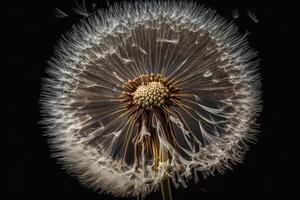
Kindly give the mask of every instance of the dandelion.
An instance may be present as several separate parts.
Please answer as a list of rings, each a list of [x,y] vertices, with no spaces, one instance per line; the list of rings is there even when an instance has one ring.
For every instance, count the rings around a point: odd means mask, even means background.
[[[164,199],[171,199],[170,185],[187,187],[187,182],[191,179],[197,181],[200,175],[205,177],[216,172],[222,173],[234,163],[241,162],[249,140],[254,139],[257,127],[255,120],[261,110],[260,99],[260,82],[257,67],[256,53],[248,47],[245,37],[239,34],[235,25],[227,22],[213,11],[188,2],[158,1],[148,2],[124,3],[112,5],[107,12],[101,11],[84,19],[61,40],[47,70],[49,76],[44,79],[41,101],[45,124],[54,156],[65,165],[67,170],[78,177],[83,184],[98,191],[103,191],[118,196],[129,196],[144,197],[149,193],[161,188]]]

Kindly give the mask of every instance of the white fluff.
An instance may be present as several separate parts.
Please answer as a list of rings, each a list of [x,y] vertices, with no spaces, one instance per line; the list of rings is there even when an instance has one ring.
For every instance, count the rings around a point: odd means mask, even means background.
[[[158,188],[158,184],[166,173],[170,175],[175,186],[186,186],[187,181],[201,172],[205,177],[217,171],[223,173],[232,163],[241,162],[247,146],[244,142],[254,138],[256,130],[255,119],[261,109],[260,100],[260,82],[256,70],[255,52],[249,49],[244,37],[239,35],[235,26],[227,22],[213,11],[188,2],[162,1],[146,1],[142,2],[116,4],[107,11],[99,10],[97,14],[88,17],[75,26],[60,41],[47,71],[50,76],[44,79],[41,101],[45,124],[54,156],[58,158],[70,173],[76,175],[84,185],[96,190],[111,193],[118,196],[144,196]],[[193,98],[183,98],[184,103],[194,109],[189,115],[179,108],[173,108],[182,117],[174,116],[170,119],[177,132],[178,146],[175,147],[168,143],[165,132],[161,128],[161,123],[154,115],[152,125],[156,128],[161,148],[165,149],[172,155],[172,159],[165,162],[160,162],[158,172],[154,171],[149,160],[142,168],[136,169],[130,164],[120,162],[115,154],[128,126],[126,109],[118,99],[122,82],[144,73],[159,73],[182,82],[183,91],[196,94]],[[206,46],[207,56],[219,51],[223,56],[216,59],[229,61],[222,66],[215,67],[208,61],[198,68],[193,66],[193,62],[200,62],[201,54],[194,58],[195,49],[180,46],[182,39],[170,34],[166,37],[157,36],[151,45],[165,45],[169,48],[187,48],[175,55],[166,50],[164,55],[160,55],[141,41],[130,41],[125,38],[140,38],[131,32],[139,26],[145,30],[149,28],[159,30],[161,22],[168,23],[174,32],[185,30],[201,35],[209,32],[209,38],[215,42],[216,47]],[[87,144],[101,134],[105,134],[97,146]],[[139,57],[133,60],[128,51],[122,52],[121,48],[131,48]],[[126,153],[128,149],[119,149],[119,158]],[[191,124],[192,130],[187,130],[184,124]],[[143,138],[148,136],[147,130],[143,129]],[[192,45],[201,45],[201,41],[196,40]],[[233,95],[228,96],[224,93],[230,90]],[[209,96],[199,96],[198,93],[205,94]],[[182,54],[189,50],[191,54]],[[197,85],[201,80],[204,85]],[[183,58],[179,55],[190,55]],[[87,105],[95,105],[89,109]],[[233,84],[228,86],[224,82]],[[151,36],[145,35],[144,39]],[[142,158],[147,159],[146,155]]]

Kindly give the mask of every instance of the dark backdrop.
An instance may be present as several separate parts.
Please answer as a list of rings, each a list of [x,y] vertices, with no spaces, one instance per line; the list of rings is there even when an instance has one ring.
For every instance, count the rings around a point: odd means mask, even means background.
[[[46,139],[42,134],[41,127],[37,123],[40,119],[38,99],[40,91],[41,79],[45,74],[46,62],[52,54],[53,49],[61,35],[70,29],[71,25],[78,22],[81,17],[72,12],[75,5],[74,1],[62,1],[58,0],[29,2],[29,1],[12,1],[7,5],[2,4],[1,33],[5,33],[1,38],[1,74],[2,110],[1,149],[1,162],[4,167],[2,174],[4,186],[0,188],[10,195],[0,199],[11,199],[16,195],[23,197],[37,197],[43,199],[47,197],[57,198],[62,197],[92,199],[114,199],[110,195],[98,194],[80,185],[77,180],[67,175],[55,159],[51,158]],[[234,171],[229,171],[224,175],[217,175],[195,184],[191,181],[187,189],[181,188],[173,191],[174,199],[206,199],[257,196],[261,194],[270,195],[280,193],[287,195],[293,194],[297,182],[294,183],[296,174],[297,142],[296,138],[299,132],[296,128],[297,110],[299,101],[296,97],[299,73],[295,69],[299,67],[296,52],[296,28],[299,24],[296,19],[297,6],[286,1],[279,3],[272,1],[268,2],[240,1],[222,1],[204,0],[199,2],[216,10],[227,19],[231,19],[231,13],[234,8],[238,9],[241,16],[235,21],[243,34],[248,30],[251,34],[248,37],[251,46],[258,51],[261,59],[260,70],[262,77],[263,101],[264,110],[259,120],[261,128],[257,143],[253,145],[246,155],[244,163],[234,166]],[[61,19],[56,19],[53,14],[57,7],[71,16]],[[254,23],[246,14],[247,10],[254,11],[259,19],[260,23]],[[148,195],[147,199],[161,199],[159,192]],[[99,1],[97,7],[107,7],[106,1]],[[86,0],[88,9],[92,9],[90,1]]]

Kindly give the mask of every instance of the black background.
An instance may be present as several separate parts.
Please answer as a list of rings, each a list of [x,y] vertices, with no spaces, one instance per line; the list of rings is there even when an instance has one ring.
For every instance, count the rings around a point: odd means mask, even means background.
[[[2,5],[2,31],[5,35],[1,37],[1,92],[3,96],[2,110],[1,149],[1,162],[4,169],[1,182],[4,183],[4,191],[9,194],[4,199],[11,199],[16,195],[23,197],[37,197],[43,199],[48,197],[57,198],[62,197],[92,199],[114,199],[111,195],[98,194],[80,185],[75,178],[70,177],[51,156],[46,139],[42,134],[42,129],[37,123],[40,119],[38,99],[40,91],[41,79],[45,74],[46,63],[52,54],[53,49],[61,35],[70,29],[71,25],[78,22],[81,17],[71,11],[75,6],[74,1],[65,1],[53,0],[51,1],[13,1],[7,5]],[[238,197],[242,198],[252,196],[258,197],[262,194],[270,195],[282,193],[286,197],[294,192],[297,184],[296,179],[296,152],[298,148],[296,137],[300,134],[296,127],[297,108],[299,104],[296,94],[299,73],[295,70],[299,67],[296,52],[296,28],[299,24],[296,19],[297,6],[286,1],[278,3],[274,1],[267,2],[241,1],[220,1],[204,0],[199,3],[217,10],[220,14],[231,21],[231,13],[236,7],[241,15],[235,22],[240,28],[240,33],[250,32],[248,39],[252,47],[259,51],[260,65],[260,71],[262,76],[263,102],[264,109],[261,116],[258,120],[261,125],[261,132],[258,137],[258,142],[251,146],[251,150],[247,153],[243,164],[234,166],[234,171],[228,171],[223,175],[218,174],[196,184],[191,181],[188,188],[173,189],[173,196],[175,200],[186,199],[213,199],[217,197],[226,198]],[[54,8],[58,8],[69,14],[68,18],[58,19],[54,17]],[[261,22],[255,24],[246,14],[247,10],[254,11]],[[160,192],[149,194],[145,199],[161,199]],[[99,0],[97,7],[107,7],[107,3]],[[86,0],[87,7],[92,11],[91,1]]]

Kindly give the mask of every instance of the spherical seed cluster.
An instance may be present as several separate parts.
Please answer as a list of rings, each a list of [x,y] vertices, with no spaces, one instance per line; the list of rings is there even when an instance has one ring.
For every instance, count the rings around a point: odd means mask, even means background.
[[[78,177],[81,183],[94,190],[124,197],[136,197],[141,200],[149,193],[158,189],[160,183],[163,194],[168,198],[169,193],[168,178],[175,188],[180,186],[187,187],[187,182],[194,178],[196,181],[218,172],[223,173],[235,163],[241,162],[246,150],[248,141],[254,138],[257,127],[255,120],[261,110],[260,89],[260,77],[257,71],[256,53],[248,47],[246,37],[239,34],[238,29],[232,22],[228,23],[213,10],[207,9],[189,1],[161,0],[147,1],[129,1],[111,6],[108,11],[101,10],[83,20],[62,38],[52,58],[43,83],[41,98],[43,121],[53,154],[70,173]],[[161,88],[168,89],[162,93]]]
[[[133,97],[133,103],[141,106],[147,110],[151,110],[154,106],[160,107],[161,105],[165,103],[166,99],[169,95],[169,89],[162,84],[161,82],[153,81],[145,85],[140,85],[132,95]]]

